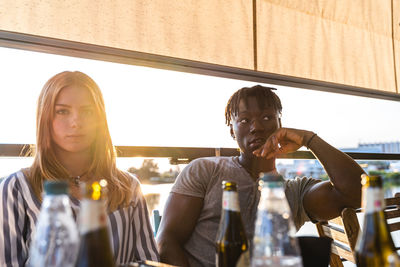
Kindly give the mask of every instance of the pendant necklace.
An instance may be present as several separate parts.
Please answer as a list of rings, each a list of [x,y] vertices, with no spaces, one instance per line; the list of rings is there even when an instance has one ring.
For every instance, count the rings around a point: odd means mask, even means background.
[[[83,174],[77,176],[73,176],[69,177],[72,178],[75,185],[78,186],[81,184],[81,180],[80,179],[87,174],[87,172],[86,170]]]

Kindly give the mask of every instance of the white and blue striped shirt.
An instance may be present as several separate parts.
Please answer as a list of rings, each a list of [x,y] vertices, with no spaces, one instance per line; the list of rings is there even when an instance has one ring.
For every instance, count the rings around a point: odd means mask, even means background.
[[[18,171],[4,179],[0,184],[0,266],[25,266],[29,256],[29,247],[32,239],[32,235],[35,231],[36,223],[40,210],[41,203],[34,194],[30,185],[22,171]],[[158,261],[159,257],[148,215],[146,203],[140,189],[140,184],[134,177],[135,195],[130,205],[108,214],[108,225],[111,244],[114,254],[115,260],[117,264],[124,264],[130,262],[142,260],[149,260]],[[71,197],[71,204],[75,218],[80,209],[79,204],[79,200]]]

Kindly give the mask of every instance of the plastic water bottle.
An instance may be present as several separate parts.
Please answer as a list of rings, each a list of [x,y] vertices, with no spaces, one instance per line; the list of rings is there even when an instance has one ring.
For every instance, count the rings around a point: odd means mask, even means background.
[[[303,266],[298,240],[295,236],[296,230],[292,218],[291,211],[286,198],[283,186],[284,181],[281,175],[266,175],[260,180],[261,196],[257,212],[257,216],[253,241],[253,246],[251,264],[252,267],[299,267]]]
[[[28,261],[28,266],[35,267],[59,266],[70,267],[75,266],[79,244],[79,236],[77,226],[73,218],[68,193],[68,185],[64,182],[45,182],[44,187],[45,195],[43,200],[39,217],[37,222],[36,229],[30,251],[30,257]]]

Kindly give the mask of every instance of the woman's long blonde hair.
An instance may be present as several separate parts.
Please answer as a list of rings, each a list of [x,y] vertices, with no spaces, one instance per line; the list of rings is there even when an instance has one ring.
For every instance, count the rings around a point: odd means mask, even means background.
[[[36,144],[34,161],[29,171],[28,178],[36,196],[40,199],[43,188],[43,184],[44,180],[63,180],[70,179],[67,171],[56,158],[54,150],[54,144],[51,137],[52,123],[54,116],[54,108],[56,99],[61,90],[66,87],[73,86],[87,90],[93,98],[95,112],[97,116],[99,124],[96,137],[91,149],[92,160],[87,173],[88,176],[107,180],[108,198],[107,197],[108,210],[113,211],[119,207],[128,205],[132,198],[133,194],[132,177],[116,168],[116,154],[111,140],[106,117],[104,101],[100,90],[97,84],[87,75],[81,72],[76,71],[74,72],[66,71],[55,75],[46,82],[40,94],[37,107],[36,136]]]

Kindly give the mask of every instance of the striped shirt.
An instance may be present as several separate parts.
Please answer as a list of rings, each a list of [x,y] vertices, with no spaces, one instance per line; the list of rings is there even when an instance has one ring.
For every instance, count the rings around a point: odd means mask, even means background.
[[[0,266],[25,266],[29,257],[29,247],[32,240],[32,236],[35,232],[36,222],[39,215],[41,204],[39,200],[34,194],[30,185],[22,171],[19,171],[5,178],[0,184]],[[141,191],[139,182],[134,177],[135,195],[130,205],[108,214],[108,228],[110,236],[111,246],[114,253],[114,257],[117,264],[124,264],[130,262],[142,260],[149,260],[158,261],[159,257],[148,215],[146,203]],[[70,200],[75,219],[80,209],[79,205],[80,201],[70,196]]]

